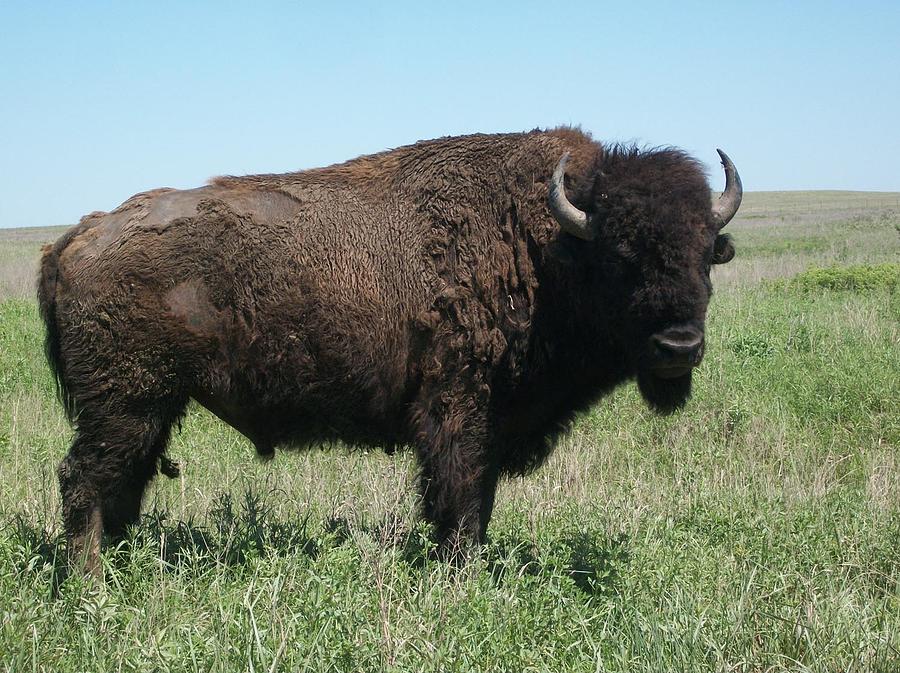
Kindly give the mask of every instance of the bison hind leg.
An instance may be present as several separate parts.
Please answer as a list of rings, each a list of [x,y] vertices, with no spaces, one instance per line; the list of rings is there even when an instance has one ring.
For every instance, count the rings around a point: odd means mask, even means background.
[[[141,505],[146,488],[159,471],[169,478],[176,478],[180,473],[179,466],[165,455],[171,427],[171,422],[158,430],[156,440],[150,444],[150,450],[137,452],[130,464],[126,465],[109,485],[102,502],[103,531],[115,540],[123,539],[126,534],[128,527],[138,523]],[[151,438],[146,436],[139,441],[146,442]]]
[[[89,574],[100,576],[100,542],[104,532],[115,538],[123,538],[129,526],[138,522],[144,492],[160,466],[166,471],[172,472],[172,463],[164,456],[172,425],[183,412],[186,400],[179,400],[177,404],[169,403],[142,405],[140,413],[130,406],[116,411],[108,403],[100,413],[84,408],[79,415],[76,437],[67,455],[60,464],[59,475],[64,524],[70,562],[81,567]]]

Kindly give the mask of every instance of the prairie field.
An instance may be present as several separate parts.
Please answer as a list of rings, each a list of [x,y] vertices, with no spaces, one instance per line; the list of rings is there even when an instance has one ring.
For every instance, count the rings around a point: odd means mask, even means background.
[[[124,544],[103,548],[105,584],[65,575],[56,469],[73,436],[57,402],[42,346],[43,336],[33,289],[40,245],[56,238],[63,228],[0,230],[0,671],[647,671],[847,671],[900,672],[900,193],[775,192],[746,194],[741,212],[727,229],[735,238],[736,258],[713,272],[715,291],[707,324],[707,357],[695,374],[694,395],[687,408],[663,419],[646,409],[633,384],[621,388],[579,419],[545,466],[530,476],[502,482],[486,546],[462,568],[431,560],[428,527],[419,521],[412,456],[356,451],[337,445],[277,453],[274,461],[260,462],[250,442],[196,405],[191,408],[169,451],[181,465],[180,479],[158,478],[148,491],[143,518]]]

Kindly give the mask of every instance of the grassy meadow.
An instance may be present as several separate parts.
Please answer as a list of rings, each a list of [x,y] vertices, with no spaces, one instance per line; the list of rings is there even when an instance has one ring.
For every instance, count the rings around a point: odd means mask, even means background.
[[[33,284],[40,244],[58,236],[62,229],[0,230],[0,671],[745,671],[900,672],[900,194],[794,192],[747,194],[741,214],[729,226],[738,250],[734,261],[713,271],[716,290],[709,317],[707,357],[695,376],[695,395],[686,410],[664,419],[646,410],[634,386],[623,387],[582,418],[543,468],[526,478],[502,482],[488,542],[481,556],[459,569],[429,559],[428,527],[418,521],[411,456],[356,452],[335,446],[301,452],[279,451],[273,461],[261,464],[249,442],[201,409],[192,407],[169,452],[183,467],[179,480],[158,479],[149,490],[143,520],[128,543],[104,550],[105,585],[61,575],[60,515],[55,470],[73,435],[59,408],[44,358]]]

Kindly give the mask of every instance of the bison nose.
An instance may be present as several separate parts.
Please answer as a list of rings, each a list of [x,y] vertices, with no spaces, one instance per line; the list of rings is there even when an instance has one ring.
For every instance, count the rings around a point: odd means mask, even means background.
[[[659,369],[663,373],[670,371],[674,374],[683,373],[695,366],[702,360],[704,341],[703,331],[691,325],[681,326],[671,327],[651,336],[651,342],[654,347],[654,369]]]

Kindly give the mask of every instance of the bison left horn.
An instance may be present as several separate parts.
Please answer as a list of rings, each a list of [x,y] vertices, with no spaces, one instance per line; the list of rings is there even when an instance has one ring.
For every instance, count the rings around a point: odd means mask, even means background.
[[[561,158],[553,173],[549,189],[548,201],[550,210],[554,218],[565,232],[584,240],[594,240],[595,232],[588,215],[573,205],[566,197],[564,184],[565,168],[570,154],[566,152]]]
[[[713,207],[713,216],[721,230],[735,215],[740,205],[742,198],[742,185],[740,177],[732,161],[721,149],[717,149],[726,175],[726,182],[725,189]]]

